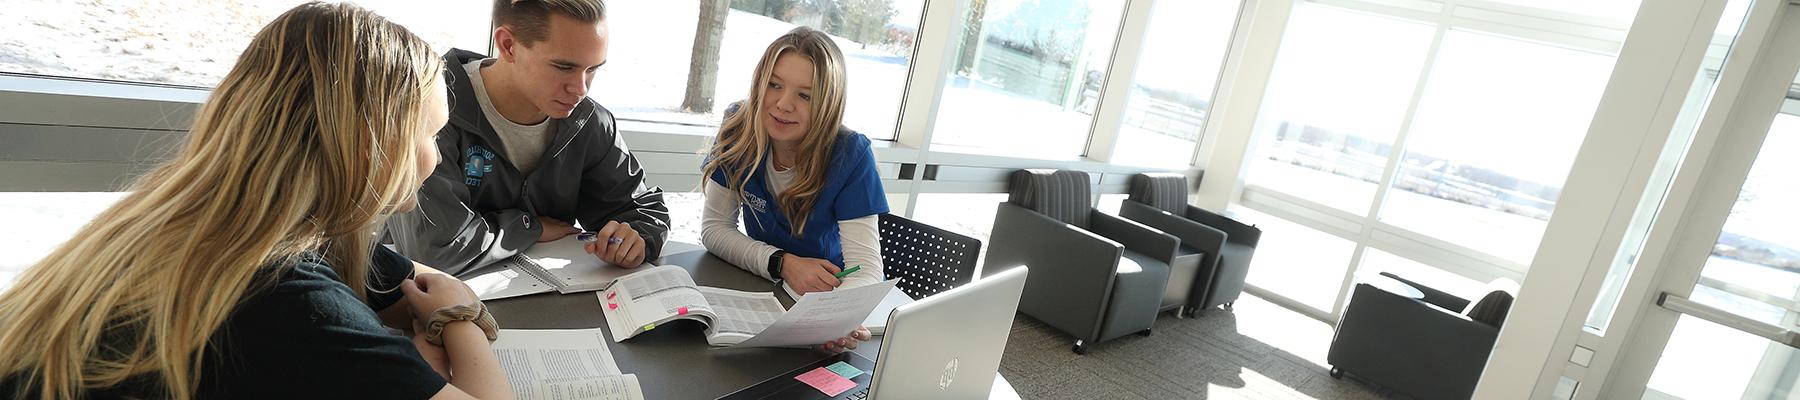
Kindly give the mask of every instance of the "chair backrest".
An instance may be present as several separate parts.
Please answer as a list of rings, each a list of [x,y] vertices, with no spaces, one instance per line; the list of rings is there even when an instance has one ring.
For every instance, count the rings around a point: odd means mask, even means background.
[[[879,218],[883,269],[887,279],[901,279],[897,286],[914,299],[921,299],[971,282],[981,246],[980,240],[891,214],[881,214]]]
[[[1128,194],[1128,199],[1151,206],[1151,207],[1178,215],[1184,215],[1187,204],[1187,181],[1185,176],[1177,173],[1140,173],[1132,176],[1129,183]]]
[[[1088,227],[1090,212],[1092,208],[1088,173],[1076,171],[1037,169],[1021,169],[1013,172],[1009,181],[1009,195],[1008,202],[1084,229]]]

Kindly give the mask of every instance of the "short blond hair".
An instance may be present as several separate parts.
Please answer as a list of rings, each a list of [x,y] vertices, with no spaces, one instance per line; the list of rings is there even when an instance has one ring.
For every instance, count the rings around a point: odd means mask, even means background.
[[[596,24],[605,19],[605,3],[601,0],[495,0],[493,8],[493,22],[496,27],[509,27],[519,42],[528,46],[538,41],[544,40],[548,35],[550,17],[553,12],[587,23]]]

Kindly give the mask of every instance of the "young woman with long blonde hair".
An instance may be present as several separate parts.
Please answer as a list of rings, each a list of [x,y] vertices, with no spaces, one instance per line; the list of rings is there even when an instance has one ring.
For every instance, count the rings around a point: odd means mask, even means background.
[[[767,48],[755,70],[748,100],[731,106],[702,168],[705,202],[701,240],[709,251],[761,277],[782,282],[784,287],[796,295],[877,283],[883,279],[877,217],[889,210],[868,138],[841,125],[846,101],[846,75],[842,53],[827,34],[801,26],[776,39]],[[821,345],[827,351],[851,349],[870,336],[868,330],[859,328],[845,337]],[[857,269],[840,279],[834,275],[847,268]],[[740,210],[748,235],[738,230]]]
[[[309,3],[284,13],[259,32],[198,112],[185,146],[173,158],[136,181],[129,194],[24,274],[0,299],[0,398],[469,398],[511,398],[511,391],[489,348],[487,334],[467,317],[435,318],[429,345],[389,332],[374,310],[398,308],[421,318],[444,311],[484,314],[471,290],[452,277],[424,272],[406,280],[416,264],[373,243],[383,216],[415,207],[415,191],[437,160],[433,135],[445,122],[447,110],[441,63],[426,43],[399,26],[354,5]]]

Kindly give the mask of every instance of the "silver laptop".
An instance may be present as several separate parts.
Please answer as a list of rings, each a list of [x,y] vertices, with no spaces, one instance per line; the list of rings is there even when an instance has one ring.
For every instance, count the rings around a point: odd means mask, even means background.
[[[890,314],[884,339],[879,352],[870,387],[872,397],[887,399],[981,399],[989,397],[1027,277],[1028,267],[1020,266],[897,308]]]
[[[1027,276],[1028,268],[1020,266],[894,309],[889,316],[886,332],[876,361],[872,362],[854,352],[841,353],[721,397],[725,399],[983,399],[989,397]],[[873,367],[872,382],[867,374],[850,379],[859,386],[835,396],[827,396],[797,381],[797,375],[841,361],[860,369]]]

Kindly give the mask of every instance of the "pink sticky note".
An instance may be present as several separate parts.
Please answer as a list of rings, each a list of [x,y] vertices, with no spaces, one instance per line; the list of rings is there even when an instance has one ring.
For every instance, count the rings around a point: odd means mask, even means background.
[[[618,307],[619,306],[615,303],[608,303],[609,309],[616,310]]]
[[[616,296],[616,292],[611,292],[607,294],[607,299],[610,300],[614,299]]]
[[[794,378],[820,391],[828,396],[836,396],[848,390],[857,387],[856,383],[837,374],[825,368],[817,368],[817,369],[807,372]]]
[[[678,315],[684,315],[688,313],[688,307],[680,307],[677,309]]]

